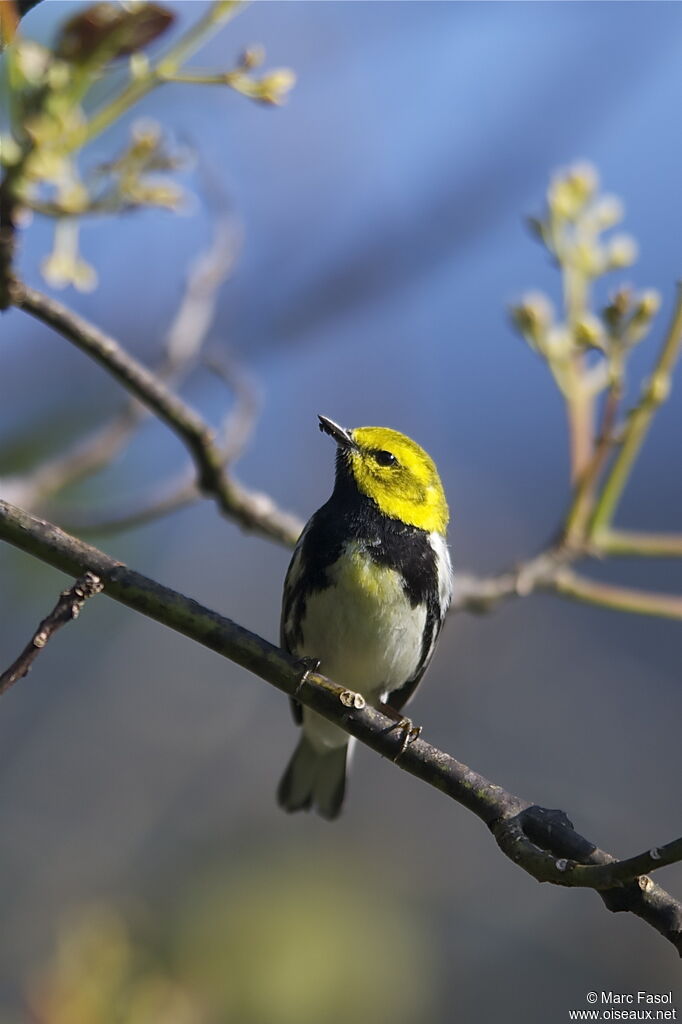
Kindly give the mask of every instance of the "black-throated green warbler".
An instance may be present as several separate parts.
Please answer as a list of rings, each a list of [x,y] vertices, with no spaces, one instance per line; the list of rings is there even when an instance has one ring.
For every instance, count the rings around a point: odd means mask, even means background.
[[[322,671],[337,683],[361,694],[371,705],[382,703],[399,712],[411,698],[430,661],[451,598],[452,572],[445,536],[449,515],[445,494],[434,462],[418,444],[392,428],[364,427],[347,430],[320,415],[320,428],[337,442],[336,477],[332,496],[309,520],[298,541],[285,579],[281,626],[281,645],[295,655],[320,661]],[[302,736],[281,781],[277,800],[289,812],[315,807],[322,816],[332,819],[338,815],[344,798],[348,753],[354,741],[336,725],[293,701],[294,717],[302,726]]]

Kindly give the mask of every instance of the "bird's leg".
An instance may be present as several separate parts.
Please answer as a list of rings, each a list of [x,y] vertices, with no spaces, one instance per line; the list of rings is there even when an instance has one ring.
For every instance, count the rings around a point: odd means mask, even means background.
[[[402,740],[400,748],[394,756],[392,760],[397,761],[404,754],[407,747],[419,737],[422,731],[422,726],[414,726],[412,720],[405,716],[399,711],[395,709],[390,705],[384,702],[379,702],[379,709],[390,718],[393,719],[395,724],[391,726],[389,731],[396,729],[402,733]]]
[[[312,657],[305,656],[299,659],[299,663],[303,669],[302,673],[292,697],[295,700],[298,696],[302,687],[310,674],[318,671],[320,667],[321,663],[320,659]]]

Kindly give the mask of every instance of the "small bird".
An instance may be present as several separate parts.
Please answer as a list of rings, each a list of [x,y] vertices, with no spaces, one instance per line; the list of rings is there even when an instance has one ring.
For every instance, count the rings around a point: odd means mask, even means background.
[[[337,683],[362,695],[368,703],[398,714],[412,696],[431,659],[452,595],[452,568],[445,536],[449,515],[445,494],[434,462],[418,444],[397,430],[381,427],[344,428],[320,415],[320,428],[337,443],[335,487],[329,500],[311,517],[300,536],[285,578],[281,623],[281,645],[292,654],[320,663],[322,671]],[[332,820],[340,813],[345,793],[348,755],[355,740],[317,713],[292,700],[293,715],[303,734],[278,787],[278,803],[289,812],[314,808],[324,817]]]

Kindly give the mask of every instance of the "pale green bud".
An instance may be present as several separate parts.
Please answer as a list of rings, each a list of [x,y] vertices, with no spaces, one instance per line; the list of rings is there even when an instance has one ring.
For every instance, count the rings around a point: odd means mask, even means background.
[[[162,133],[161,126],[154,120],[150,118],[138,118],[133,124],[131,128],[131,133],[134,149],[142,151],[150,151],[160,144]]]
[[[67,252],[56,250],[41,263],[41,270],[44,278],[52,287],[60,289],[73,285],[78,291],[85,292],[94,290],[97,285],[97,273],[91,265]]]
[[[256,44],[245,49],[241,55],[239,62],[240,67],[247,71],[255,69],[262,66],[265,60],[266,54],[264,47],[258,44]]]
[[[275,105],[281,105],[286,99],[287,95],[296,84],[296,76],[292,69],[285,68],[273,70],[260,81],[258,98],[263,102]]]
[[[587,348],[598,348],[602,349],[604,346],[604,339],[602,326],[595,316],[589,313],[585,313],[578,321],[575,326],[575,339],[578,344]]]
[[[20,146],[12,136],[8,134],[4,134],[0,136],[0,163],[5,166],[11,166],[17,164],[21,158],[22,154],[22,150]]]
[[[27,84],[34,85],[40,85],[45,81],[51,61],[51,55],[49,50],[32,40],[24,40],[15,47],[15,65]]]
[[[608,327],[612,330],[617,329],[631,309],[633,298],[632,289],[625,285],[620,287],[611,295],[609,304],[603,310],[603,317]]]
[[[596,201],[592,211],[592,215],[597,226],[598,230],[604,231],[616,225],[623,219],[624,213],[624,206],[618,197],[610,195],[605,195]]]
[[[542,293],[535,292],[526,294],[518,305],[512,306],[510,311],[513,323],[534,348],[542,350],[547,332],[553,321],[553,308],[547,297]]]
[[[548,204],[553,215],[563,219],[574,220],[594,194],[598,186],[598,176],[595,168],[590,163],[581,163],[573,166],[568,171],[556,176],[550,185],[547,196]]]
[[[596,243],[589,241],[581,241],[574,246],[572,254],[572,261],[576,267],[589,277],[596,277],[603,273],[605,268],[605,255],[603,249]]]
[[[94,267],[81,259],[77,259],[74,269],[73,281],[74,287],[81,292],[91,292],[97,287],[98,281],[97,273]]]
[[[627,338],[630,344],[635,344],[647,334],[652,320],[660,308],[661,296],[657,291],[651,289],[640,293],[637,297],[633,313],[627,329]]]
[[[149,72],[150,66],[150,62],[146,54],[140,51],[132,54],[129,59],[129,70],[131,79],[135,81],[146,77]]]
[[[653,289],[648,289],[638,296],[637,303],[634,314],[635,317],[640,317],[647,320],[652,319],[660,309],[661,301],[661,297],[660,293]]]
[[[563,362],[570,354],[574,346],[571,335],[567,328],[563,325],[556,325],[549,328],[546,334],[541,352],[547,359],[551,363],[557,364]]]
[[[608,265],[612,269],[618,269],[630,266],[636,262],[638,254],[638,249],[635,241],[630,235],[622,234],[614,237],[608,245],[607,254]]]

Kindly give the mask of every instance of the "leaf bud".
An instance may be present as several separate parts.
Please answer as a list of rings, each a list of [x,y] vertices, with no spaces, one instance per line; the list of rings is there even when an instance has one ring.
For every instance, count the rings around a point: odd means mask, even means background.
[[[619,269],[631,266],[637,260],[638,252],[636,243],[631,235],[621,234],[616,236],[608,243],[607,256],[608,265],[610,269]]]
[[[592,197],[598,186],[598,176],[595,168],[590,163],[581,163],[575,165],[562,174],[557,175],[550,185],[547,196],[548,204],[552,214],[562,219],[574,220]]]

